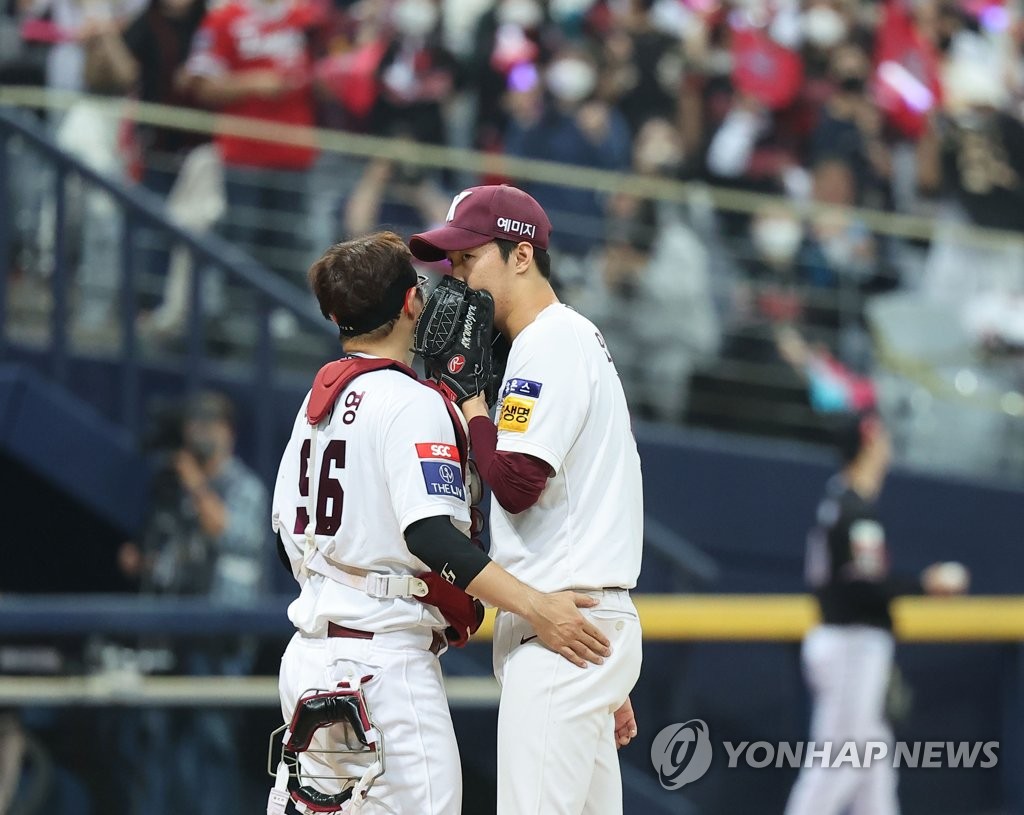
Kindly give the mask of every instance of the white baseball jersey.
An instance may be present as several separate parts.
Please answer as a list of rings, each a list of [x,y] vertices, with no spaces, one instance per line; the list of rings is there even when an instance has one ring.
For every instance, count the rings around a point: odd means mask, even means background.
[[[563,304],[552,304],[513,340],[497,415],[498,449],[532,455],[548,463],[554,472],[536,504],[516,516],[505,511],[495,499],[491,506],[491,557],[525,583],[545,592],[570,588],[634,587],[640,570],[643,532],[643,501],[640,462],[621,383],[600,331],[587,319]]]
[[[390,574],[420,574],[429,568],[409,552],[402,533],[410,524],[428,517],[446,515],[467,530],[470,518],[452,423],[441,396],[402,372],[382,369],[356,377],[339,396],[332,412],[317,427],[316,547],[330,560],[348,567]],[[288,607],[289,618],[300,631],[312,636],[322,636],[329,621],[366,631],[385,632],[419,626],[442,629],[447,625],[436,608],[411,598],[379,599],[314,572],[305,580],[300,575],[301,595]],[[273,512],[292,564],[301,562],[307,514],[311,429],[305,417],[307,393],[281,461],[273,499]]]

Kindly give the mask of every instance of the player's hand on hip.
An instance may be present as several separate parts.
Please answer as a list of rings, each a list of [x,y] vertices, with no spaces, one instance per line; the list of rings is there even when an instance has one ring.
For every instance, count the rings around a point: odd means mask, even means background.
[[[595,625],[580,614],[578,609],[597,605],[596,599],[569,591],[540,596],[528,618],[541,641],[549,648],[579,667],[586,668],[588,662],[600,665],[611,652],[609,641]]]
[[[626,701],[615,711],[614,720],[615,739],[617,748],[628,745],[633,738],[636,737],[638,731],[635,718],[630,699],[627,697]]]

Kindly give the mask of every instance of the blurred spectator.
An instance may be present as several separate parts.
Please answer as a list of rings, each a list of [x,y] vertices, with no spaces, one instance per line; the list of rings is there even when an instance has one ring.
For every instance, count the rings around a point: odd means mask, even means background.
[[[176,223],[198,234],[213,228],[222,217],[226,208],[223,164],[214,145],[207,143],[194,148],[182,160],[180,170],[167,197],[166,212]],[[138,323],[140,330],[149,337],[166,338],[178,335],[186,329],[191,292],[191,276],[194,272],[193,257],[186,247],[176,245],[171,250],[166,264],[159,249],[146,255],[154,265],[167,266],[162,298],[156,308],[141,313]],[[205,316],[223,313],[223,281],[219,276],[207,274],[202,281],[203,289],[202,300]]]
[[[603,42],[604,66],[601,79],[601,95],[621,111],[633,133],[638,133],[645,122],[654,117],[664,117],[675,123],[683,76],[683,54],[679,40],[655,26],[651,13],[652,0],[628,0],[624,11],[614,21]]]
[[[124,31],[123,42],[133,62],[132,82],[139,100],[177,107],[193,107],[196,101],[187,91],[187,82],[181,70],[189,55],[193,39],[206,13],[206,0],[150,0],[149,7]],[[192,148],[208,140],[207,136],[176,129],[139,124],[136,134],[142,154],[144,171],[142,181],[146,187],[162,195],[168,195],[176,175],[176,166]],[[157,156],[161,159],[172,157],[177,160],[169,166],[153,160]]]
[[[511,155],[610,170],[626,170],[630,165],[631,138],[626,120],[618,110],[595,96],[598,78],[597,64],[585,49],[565,46],[542,71],[532,66],[521,66],[511,78],[508,99],[510,121],[504,139],[505,151]],[[552,248],[560,254],[558,285],[572,301],[572,291],[583,284],[587,274],[586,257],[603,236],[604,205],[601,197],[593,190],[530,182],[524,186],[564,227],[552,235]]]
[[[921,145],[921,182],[925,189],[934,192],[942,191],[951,196],[964,208],[972,223],[985,227],[1024,232],[1024,126],[1019,119],[1004,110],[1008,94],[997,76],[983,66],[971,65],[964,58],[951,63],[947,72],[945,114],[933,117],[927,141]]]
[[[125,20],[112,16],[119,5],[100,3],[90,6],[88,23],[76,7],[71,15],[81,24],[74,31],[35,19],[23,19],[22,36],[27,40],[69,44],[74,40],[71,61],[77,74],[68,86],[106,97],[101,101],[90,98],[77,98],[63,111],[50,113],[58,146],[92,169],[117,179],[123,174],[122,144],[118,121],[121,99],[129,84],[123,48],[119,48],[119,32]],[[72,327],[79,336],[109,331],[117,284],[117,246],[120,233],[119,212],[109,197],[72,174],[65,183],[65,224],[68,267],[74,270],[76,293]],[[15,141],[9,189],[18,270],[35,270],[39,278],[46,278],[54,269],[55,173],[37,152]],[[50,13],[55,21],[66,10],[59,2],[52,8],[46,3],[25,6],[26,15]],[[14,68],[13,81],[26,81],[17,75],[24,69]],[[51,56],[59,51],[60,45],[51,48]]]
[[[741,283],[736,294],[744,334],[766,338],[765,327],[784,324],[802,324],[843,359],[863,365],[866,339],[862,328],[864,291],[876,275],[877,261],[874,237],[864,225],[841,210],[821,208],[813,210],[806,226],[795,214],[780,205],[767,206],[752,219],[750,226],[752,255],[746,267],[750,283]],[[833,207],[849,207],[853,202],[855,187],[851,169],[844,161],[832,159],[821,162],[814,170],[812,193],[815,203]],[[777,359],[771,344],[757,351],[757,342],[745,342],[730,349],[746,358]]]
[[[0,83],[13,85],[40,86],[45,83],[47,55],[47,49],[44,44],[25,37],[19,18],[23,17],[28,8],[27,0],[4,0],[0,5]]]
[[[232,0],[207,13],[195,38],[184,72],[198,101],[228,114],[258,118],[274,124],[309,126],[315,122],[309,33],[323,22],[319,9],[308,0]],[[313,135],[286,143],[260,141],[222,131],[214,136],[225,165],[229,217],[224,227],[229,237],[289,279],[296,279],[305,261],[305,221],[307,172],[317,156]]]
[[[804,296],[803,320],[808,329],[815,329],[844,360],[863,364],[867,341],[862,327],[864,290],[875,276],[878,261],[874,236],[861,221],[841,210],[816,208],[809,221],[805,239],[798,254],[799,284],[808,288]],[[813,201],[826,207],[850,207],[855,203],[856,183],[853,168],[843,159],[828,159],[819,163],[813,170]]]
[[[50,113],[58,145],[94,170],[117,177],[122,171],[118,118],[118,99],[124,92],[122,53],[115,48],[119,30],[128,21],[118,13],[130,13],[116,3],[96,3],[87,10],[69,9],[59,0],[54,5],[45,2],[24,4],[23,38],[50,44],[48,70],[58,68],[72,72],[56,84],[66,89],[81,90],[108,97],[110,103],[78,98],[64,111]],[[75,273],[78,301],[74,312],[75,328],[93,333],[107,322],[116,292],[116,246],[119,229],[118,213],[109,197],[72,177],[67,183],[66,226],[72,237],[66,241]],[[53,222],[55,215],[54,174],[31,148],[12,163],[14,223],[24,265],[33,264],[44,277],[52,271],[54,264]],[[50,14],[50,22],[34,19],[34,15]]]
[[[862,8],[857,2],[836,2],[832,0],[810,0],[804,4],[800,19],[800,31],[802,42],[802,55],[806,75],[809,81],[828,78],[836,50],[849,46],[857,47],[863,44],[865,32],[861,31],[856,12]]]
[[[800,172],[809,123],[806,106],[801,98],[803,82],[803,63],[795,47],[799,41],[799,23],[794,6],[782,6],[773,18],[764,9],[756,6],[729,14],[722,27],[728,43],[727,63],[730,67],[731,103],[707,145],[707,169],[712,179],[721,183],[769,192],[799,192],[804,185],[804,174]]]
[[[97,172],[116,179],[123,178],[126,170],[119,116],[124,93],[131,83],[131,59],[120,40],[120,25],[115,21],[94,20],[82,39],[84,91],[107,98],[102,101],[89,97],[77,98],[58,121],[55,134],[56,141],[66,152]],[[87,338],[109,335],[117,295],[121,225],[120,209],[106,192],[73,178],[65,189],[71,213],[69,222],[78,227],[73,246],[80,250],[74,255],[78,295],[73,326]],[[55,251],[51,218],[55,217],[55,201],[47,195],[40,233],[45,268],[52,268]]]
[[[22,10],[31,18],[48,18],[50,24],[36,28],[36,37],[52,44],[47,59],[47,85],[54,89],[80,91],[86,89],[87,44],[97,35],[115,29],[122,32],[145,7],[146,0],[98,0],[86,3],[75,0],[22,0]]]
[[[919,179],[924,191],[943,194],[946,203],[939,216],[942,221],[1006,230],[1021,235],[1024,231],[1024,123],[1007,111],[1008,93],[993,65],[969,53],[954,58],[947,67],[944,112],[930,118],[930,129],[919,145]],[[977,242],[953,230],[939,230],[930,254],[924,282],[925,293],[932,298],[960,304],[992,291],[1015,296],[1024,291],[1024,246],[1020,243]]]
[[[160,443],[167,445],[162,469],[155,476],[150,514],[140,544],[124,543],[119,553],[119,564],[125,575],[137,578],[144,594],[204,596],[224,604],[252,604],[260,597],[264,582],[267,542],[268,495],[256,475],[234,455],[234,407],[225,396],[207,391],[190,400],[186,408],[178,440],[173,425]],[[136,731],[124,733],[123,759],[133,769],[127,773],[129,812],[218,813],[232,812],[238,801],[239,768],[235,717],[231,713],[209,710],[171,712],[157,709],[141,711],[135,721]],[[181,648],[177,654],[179,671],[192,675],[245,675],[252,669],[255,653],[249,639],[207,640]],[[163,758],[152,762],[153,754]]]
[[[23,282],[22,272],[35,268],[39,247],[35,219],[45,195],[46,174],[38,156],[18,140],[8,141],[9,163],[9,180],[0,203],[12,216],[10,220],[12,244],[10,256],[0,258],[0,272],[13,271],[12,280]],[[11,0],[4,0],[0,5],[0,85],[40,86],[44,84],[47,50],[45,45],[27,40],[21,33],[20,17],[22,3]],[[33,124],[37,116],[34,112],[9,108],[8,113]]]
[[[87,52],[87,81],[98,73],[108,86],[123,93],[133,93],[143,101],[179,107],[191,107],[195,101],[185,92],[181,68],[188,56],[192,40],[205,13],[206,0],[151,0],[147,9],[122,34],[118,28],[108,27],[96,39],[102,50]],[[134,150],[123,169],[126,174],[141,179],[143,185],[162,198],[171,193],[179,169],[190,150],[208,140],[207,136],[177,129],[138,125],[134,133]],[[146,234],[139,242],[141,268],[148,274],[163,277],[168,271],[169,251]],[[177,308],[173,319],[161,319],[159,328],[167,331],[172,323],[181,324],[182,308]],[[180,251],[171,276],[181,277],[180,268],[190,262]],[[206,222],[179,218],[179,222],[201,231],[210,224]]]
[[[443,41],[446,47],[460,60],[469,58],[476,44],[473,39],[474,32],[481,17],[494,7],[496,0],[439,0]]]
[[[379,134],[405,132],[415,141],[431,144],[442,144],[448,141],[442,106],[452,95],[458,80],[456,60],[443,46],[440,37],[440,15],[435,0],[397,0],[391,8],[390,21],[392,32],[378,68],[380,92],[371,119],[373,132]]]
[[[342,231],[345,236],[365,234],[385,223],[405,237],[444,221],[449,204],[449,199],[432,173],[421,166],[379,159],[369,162],[345,206]]]
[[[640,416],[661,421],[680,422],[685,408],[689,376],[694,367],[712,356],[719,344],[719,327],[710,284],[707,253],[694,232],[674,216],[659,225],[655,203],[622,196],[613,203],[603,260],[595,270],[595,280],[580,299],[570,302],[593,320],[601,330],[613,356],[632,411]]]
[[[745,331],[763,339],[771,334],[764,328],[782,324],[795,323],[803,318],[805,301],[798,258],[805,239],[805,229],[802,221],[792,210],[779,206],[767,206],[751,220],[750,245],[753,252],[749,259],[748,272],[749,282],[739,283],[735,303],[739,324]],[[738,355],[747,358],[765,358],[766,349],[744,342],[740,345],[746,350],[734,349]],[[740,335],[734,335],[732,342],[738,341]],[[769,352],[769,358],[774,358],[774,354]]]
[[[892,169],[889,149],[883,138],[881,114],[867,94],[870,66],[868,55],[857,45],[842,45],[832,52],[829,74],[835,90],[824,107],[813,135],[810,161],[817,163],[825,159],[838,159],[849,165],[856,186],[855,195],[847,203],[874,209],[888,209],[891,205],[891,192],[889,185]]]
[[[707,361],[717,350],[720,342],[720,325],[712,290],[708,251],[673,206],[622,194],[612,197],[605,229],[606,246],[590,277],[570,304],[589,316],[601,330],[613,355],[632,411],[647,418],[674,422],[682,419],[690,373],[696,365]],[[634,145],[634,171],[652,177],[677,174],[683,162],[682,140],[678,131],[666,119],[654,118],[643,126]]]
[[[709,142],[707,152],[707,169],[712,183],[777,194],[788,193],[800,198],[807,191],[807,174],[801,163],[803,155],[804,121],[795,107],[773,112],[754,96],[737,95],[728,112]]]
[[[475,130],[473,143],[482,150],[501,150],[510,112],[504,102],[506,91],[520,89],[527,80],[536,76],[535,65],[546,60],[551,45],[550,28],[545,5],[535,0],[498,0],[478,21],[473,39],[475,48],[468,64],[467,79],[475,91]],[[516,84],[510,88],[510,79]]]

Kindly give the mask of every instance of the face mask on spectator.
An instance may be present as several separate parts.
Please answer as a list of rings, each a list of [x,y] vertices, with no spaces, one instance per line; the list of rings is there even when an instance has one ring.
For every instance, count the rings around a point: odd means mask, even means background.
[[[822,250],[829,264],[835,269],[841,269],[851,265],[854,257],[854,247],[848,235],[842,233],[833,236],[824,241],[821,245]]]
[[[534,0],[503,0],[497,11],[498,23],[517,26],[527,30],[534,28],[540,24],[543,18],[543,11],[539,3]]]
[[[425,36],[433,31],[436,25],[438,17],[438,11],[434,4],[428,0],[400,0],[393,10],[392,17],[393,22],[398,31],[404,35],[412,37],[420,37]]]
[[[567,57],[556,60],[548,68],[545,76],[548,88],[555,97],[561,101],[571,103],[582,101],[591,94],[596,84],[596,73],[592,66],[583,60],[573,57]]]
[[[683,157],[681,151],[671,144],[664,142],[653,142],[643,147],[638,151],[637,160],[637,169],[643,172],[673,172],[681,166]]]
[[[845,19],[831,7],[818,5],[811,8],[804,13],[802,21],[804,34],[808,42],[819,48],[829,48],[836,45],[843,40],[847,32]]]
[[[861,76],[852,75],[840,77],[837,84],[839,89],[845,93],[858,94],[863,93],[866,83],[865,78]]]
[[[752,230],[752,239],[757,250],[762,257],[772,263],[787,263],[793,259],[804,235],[802,226],[797,220],[779,217],[763,217],[756,221]]]

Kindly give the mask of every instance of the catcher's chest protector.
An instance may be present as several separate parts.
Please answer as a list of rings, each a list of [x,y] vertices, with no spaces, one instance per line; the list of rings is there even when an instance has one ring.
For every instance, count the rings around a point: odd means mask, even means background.
[[[331,411],[338,397],[353,380],[363,374],[379,370],[391,369],[406,374],[415,380],[420,381],[415,371],[407,365],[391,359],[374,359],[359,357],[348,357],[325,364],[315,377],[306,411],[307,420],[311,426],[318,425]],[[468,456],[468,434],[460,411],[434,382],[419,382],[424,386],[438,392],[442,397],[455,431],[457,445],[464,478],[466,474]]]

